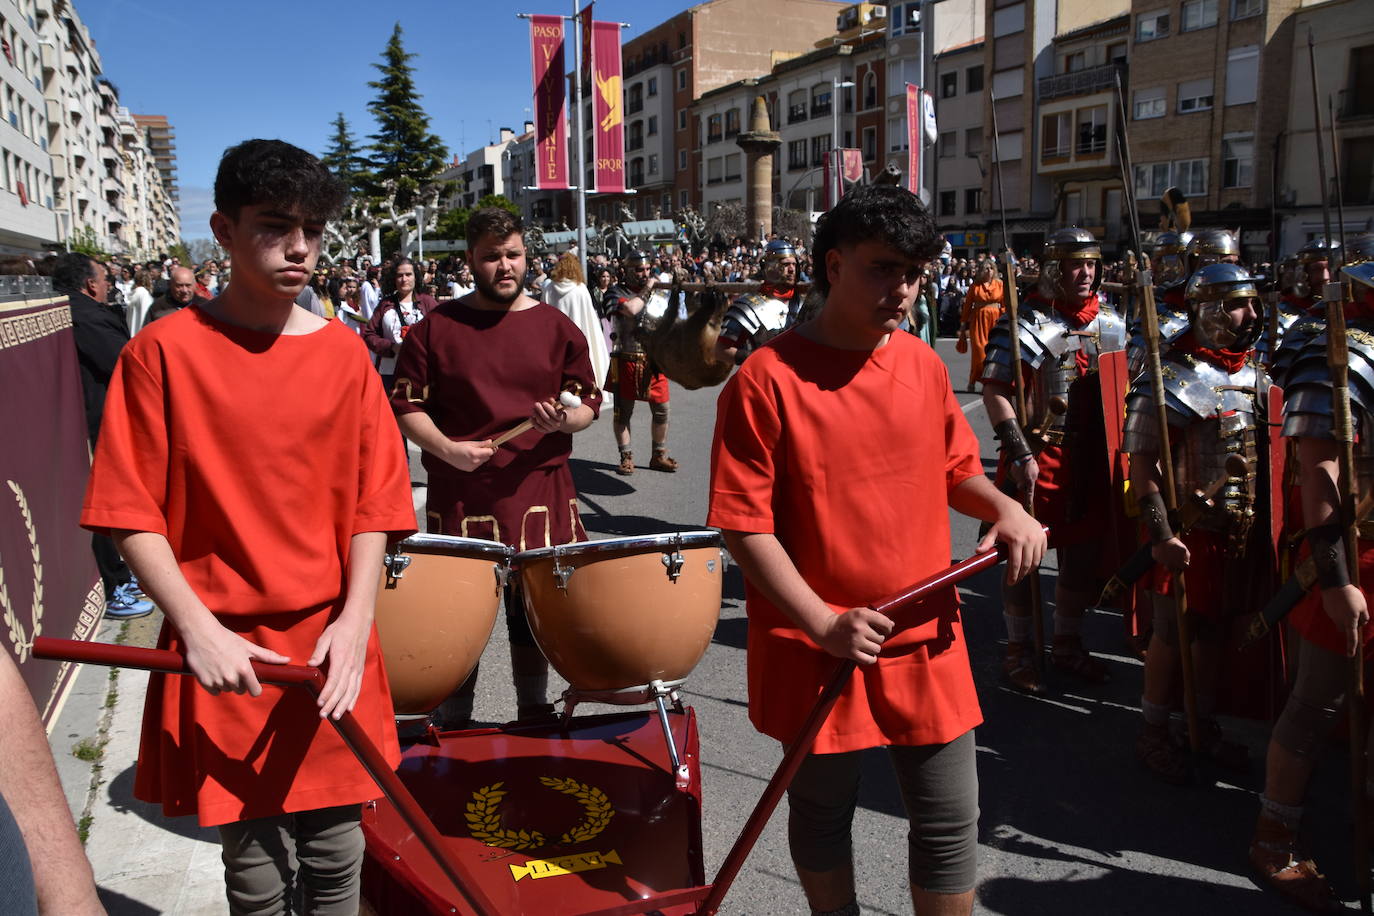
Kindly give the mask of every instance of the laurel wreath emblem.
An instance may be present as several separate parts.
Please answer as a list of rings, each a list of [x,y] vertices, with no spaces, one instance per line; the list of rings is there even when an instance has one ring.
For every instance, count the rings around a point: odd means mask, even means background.
[[[32,598],[30,608],[30,629],[26,630],[10,601],[2,564],[0,567],[0,607],[4,612],[4,622],[8,629],[9,638],[14,646],[19,662],[24,663],[32,649],[34,639],[41,634],[41,621],[43,602],[43,590],[41,552],[36,529],[27,498],[22,488],[14,480],[8,480],[7,484],[13,493],[24,521],[30,545],[33,576]]]
[[[465,816],[472,836],[488,846],[521,851],[534,850],[546,845],[546,835],[535,829],[514,829],[503,826],[500,811],[504,799],[508,792],[503,781],[476,790],[466,808]],[[583,806],[584,818],[558,838],[560,844],[568,845],[588,842],[605,830],[614,814],[614,809],[605,793],[599,789],[570,778],[540,777],[540,783],[561,793],[575,797]]]

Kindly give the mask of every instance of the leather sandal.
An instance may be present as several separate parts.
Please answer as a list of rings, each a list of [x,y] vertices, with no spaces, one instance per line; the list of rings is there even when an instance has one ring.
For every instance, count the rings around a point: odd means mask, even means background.
[[[655,449],[652,454],[651,461],[649,467],[654,470],[671,473],[678,469],[678,464],[675,459],[668,456],[666,450],[659,449]]]
[[[1278,821],[1262,813],[1258,819],[1249,850],[1249,860],[1259,875],[1261,882],[1292,903],[1312,912],[1325,913],[1339,912],[1345,909],[1335,897],[1329,884],[1311,859],[1303,857],[1298,847],[1296,834]]]
[[[1076,636],[1057,636],[1054,640],[1051,656],[1051,662],[1055,668],[1090,684],[1104,684],[1111,680],[1106,664],[1088,652],[1083,646],[1080,638]]]
[[[1186,785],[1189,780],[1189,769],[1186,757],[1180,748],[1173,743],[1167,726],[1158,726],[1145,723],[1136,739],[1135,748],[1136,757],[1152,774],[1167,784],[1178,786]]]
[[[621,476],[628,476],[634,474],[635,468],[632,452],[626,451],[621,453],[619,464],[615,472]]]
[[[1010,684],[1016,689],[1026,693],[1039,694],[1044,690],[1034,664],[1034,646],[1028,643],[1009,641],[1002,665],[1003,674]]]

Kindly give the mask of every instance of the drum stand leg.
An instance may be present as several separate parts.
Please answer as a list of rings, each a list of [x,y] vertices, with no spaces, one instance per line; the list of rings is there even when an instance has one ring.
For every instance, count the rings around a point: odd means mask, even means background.
[[[659,720],[664,736],[673,772],[676,778],[682,779],[686,777],[685,769],[681,763],[672,733],[668,715],[666,701],[668,697],[674,695],[674,690],[665,686],[661,681],[651,681],[649,686],[657,711]]]
[[[577,705],[582,702],[599,702],[614,705],[637,705],[652,702],[656,708],[657,716],[664,736],[672,771],[679,785],[685,785],[690,775],[682,761],[673,736],[668,715],[668,705],[670,701],[675,712],[683,712],[680,691],[683,680],[675,680],[668,682],[653,680],[646,685],[609,691],[581,691],[571,687],[562,694],[563,708],[560,720],[561,728],[567,729]]]

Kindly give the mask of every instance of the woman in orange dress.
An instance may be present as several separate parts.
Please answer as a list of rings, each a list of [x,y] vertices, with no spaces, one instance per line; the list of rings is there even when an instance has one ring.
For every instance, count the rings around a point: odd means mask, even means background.
[[[967,389],[973,392],[975,383],[981,376],[989,333],[1002,314],[1003,298],[1003,281],[998,277],[994,262],[985,261],[978,267],[975,284],[970,287],[963,304],[957,346],[958,352],[972,351]]]

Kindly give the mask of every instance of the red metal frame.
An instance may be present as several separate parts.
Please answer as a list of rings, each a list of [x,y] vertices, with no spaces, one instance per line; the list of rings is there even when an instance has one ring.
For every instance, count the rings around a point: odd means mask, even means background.
[[[715,916],[741,868],[854,671],[855,662],[844,659],[837,664],[796,739],[790,745],[711,884],[666,891],[591,913],[585,916],[625,916],[702,902],[696,916]],[[499,916],[499,911],[468,867],[453,854],[440,831],[349,712],[331,722],[442,871],[477,916]],[[167,674],[191,674],[183,656],[170,651],[40,637],[34,643],[34,657],[150,670]],[[999,544],[995,550],[975,555],[870,606],[886,616],[894,616],[925,597],[1000,563],[1005,557],[1005,546]],[[255,673],[261,683],[305,688],[318,696],[326,678],[318,668],[254,663]]]

